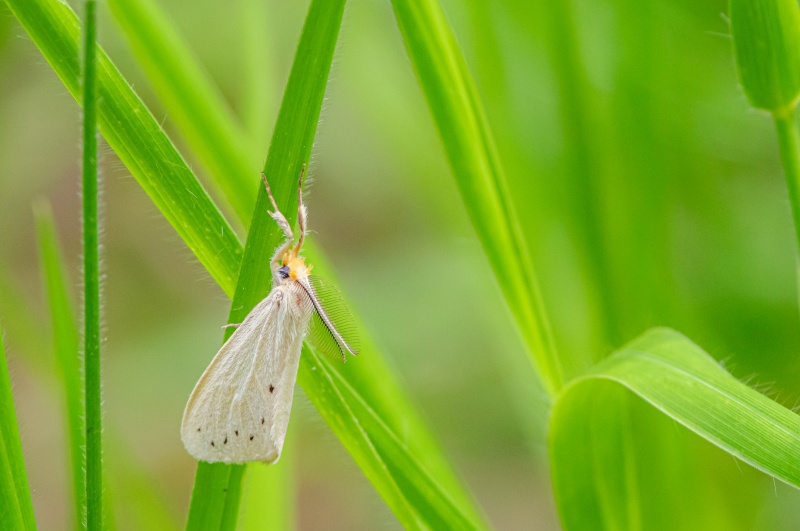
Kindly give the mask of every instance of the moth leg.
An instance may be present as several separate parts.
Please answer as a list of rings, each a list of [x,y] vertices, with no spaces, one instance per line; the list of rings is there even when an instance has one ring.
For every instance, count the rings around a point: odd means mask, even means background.
[[[303,162],[298,183],[298,215],[299,239],[294,249],[296,254],[298,253],[303,243],[307,230],[307,210],[304,204],[302,191],[303,187],[303,180],[306,168],[306,163]]]
[[[232,323],[228,324],[221,326],[221,329],[233,328],[237,328],[242,324],[240,323]]]
[[[275,211],[267,211],[281,229],[286,239],[281,246],[277,248],[270,261],[270,265],[273,272],[279,268],[283,257],[291,246],[293,239],[293,233],[290,225],[283,214],[280,211],[273,196],[265,174],[262,172],[261,176],[271,203]]]

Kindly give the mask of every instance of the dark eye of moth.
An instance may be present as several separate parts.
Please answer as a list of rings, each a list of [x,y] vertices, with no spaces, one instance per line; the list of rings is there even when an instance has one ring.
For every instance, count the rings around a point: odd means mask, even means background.
[[[284,279],[289,278],[290,267],[285,265],[278,269],[278,273],[281,278]]]

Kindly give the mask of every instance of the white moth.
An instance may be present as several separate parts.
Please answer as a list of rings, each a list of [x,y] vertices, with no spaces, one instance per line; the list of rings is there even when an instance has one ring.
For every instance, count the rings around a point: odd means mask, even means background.
[[[357,352],[353,328],[334,325],[334,321],[350,317],[336,293],[326,294],[327,287],[310,275],[312,267],[299,255],[306,232],[307,212],[302,200],[302,190],[298,189],[298,215],[299,237],[295,246],[291,226],[276,205],[265,176],[261,175],[274,210],[270,215],[282,230],[286,239],[275,252],[270,263],[273,285],[270,294],[254,308],[218,352],[195,386],[185,409],[181,429],[181,438],[188,452],[196,459],[209,462],[242,463],[254,461],[273,463],[279,459],[287,430],[303,340],[308,331],[311,339],[325,350],[338,352],[345,362],[347,352],[356,356]]]

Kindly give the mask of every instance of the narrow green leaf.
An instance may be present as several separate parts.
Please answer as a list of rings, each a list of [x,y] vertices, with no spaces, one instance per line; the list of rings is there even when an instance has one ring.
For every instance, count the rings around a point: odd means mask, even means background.
[[[229,296],[233,294],[241,253],[241,246],[233,231],[151,114],[103,51],[98,50],[98,106],[100,130],[106,140],[159,209],[215,280]],[[66,3],[55,0],[6,0],[7,5],[36,44],[74,98],[80,100],[78,49],[80,33],[79,19]]]
[[[0,527],[4,529],[18,529],[35,530],[36,526],[28,484],[19,432],[14,405],[10,378],[3,344],[2,333],[0,333]]]
[[[86,468],[86,503],[87,529],[100,530],[103,526],[102,417],[100,341],[99,256],[98,209],[97,136],[97,84],[96,43],[97,21],[95,0],[85,0],[85,13],[83,50],[84,54],[82,83],[83,91],[83,137],[82,200],[84,294],[83,298],[85,397]]]
[[[526,341],[545,388],[553,397],[563,384],[565,375],[559,359],[526,245],[494,143],[478,94],[459,48],[436,0],[393,0],[394,10],[412,63],[427,100],[465,204],[502,289]]]
[[[66,414],[73,486],[73,497],[75,505],[76,530],[85,527],[86,491],[84,472],[85,454],[83,383],[79,353],[79,339],[75,319],[64,268],[64,262],[57,238],[55,225],[49,203],[42,199],[34,205],[42,272],[53,329],[53,342],[57,367],[64,386]]]
[[[627,528],[670,528],[659,525],[645,512],[635,512],[635,474],[624,463],[635,441],[625,437],[636,432],[631,426],[625,430],[626,388],[668,416],[732,455],[771,475],[796,487],[800,486],[800,417],[735,379],[702,350],[683,335],[668,329],[652,329],[598,365],[590,373],[572,382],[558,397],[551,416],[549,448],[554,491],[562,523],[566,529]]]
[[[731,27],[740,81],[753,107],[775,112],[785,113],[794,106],[800,93],[800,9],[796,0],[730,0]]]
[[[231,113],[222,100],[216,100],[216,105],[205,104],[218,95],[207,88],[210,84],[204,71],[155,3],[150,0],[110,0],[109,5],[116,21],[122,28],[131,46],[161,99],[170,110],[170,119],[174,121],[200,160],[215,175],[211,182],[219,186],[239,219],[248,227],[253,212],[257,182],[253,178],[258,168],[248,163],[248,140],[231,118]],[[214,141],[218,134],[235,140],[222,144]],[[198,127],[187,127],[188,122],[197,123]]]

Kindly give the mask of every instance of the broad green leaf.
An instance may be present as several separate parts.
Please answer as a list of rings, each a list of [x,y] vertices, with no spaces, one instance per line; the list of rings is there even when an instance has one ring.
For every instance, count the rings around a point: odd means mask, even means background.
[[[167,23],[163,14],[152,0],[110,0],[109,5],[114,16],[164,104],[170,111],[170,119],[174,121],[199,159],[213,174],[212,182],[220,188],[239,219],[247,226],[253,213],[258,182],[253,177],[259,170],[247,158],[249,142],[231,118],[231,112],[210,88],[207,76],[171,24]],[[233,140],[222,144],[214,140],[219,134]],[[205,103],[214,98],[217,105],[209,105]],[[190,128],[189,123],[198,125]]]
[[[76,530],[82,528],[85,520],[86,498],[84,469],[85,457],[84,450],[85,446],[83,384],[79,351],[79,341],[73,309],[64,268],[64,264],[49,203],[43,200],[34,205],[40,254],[40,261],[53,330],[53,342],[56,362],[60,378],[64,386],[64,399],[68,431],[69,450],[73,485],[72,495],[75,505]]]
[[[800,92],[800,8],[795,0],[730,0],[731,26],[740,82],[752,105],[757,108],[785,114],[794,107]]]
[[[357,363],[347,364],[348,369],[337,367],[344,374],[356,373],[355,382],[370,381],[369,388],[360,383],[353,385],[366,401],[379,396],[377,403],[368,402],[377,411],[393,410],[391,415],[381,419],[391,425],[395,438],[403,442],[403,451],[399,454],[407,466],[389,467],[378,461],[379,454],[366,452],[360,458],[372,461],[371,469],[379,473],[369,478],[379,482],[376,487],[399,517],[411,525],[420,521],[439,521],[453,514],[463,515],[454,525],[470,520],[470,527],[481,527],[480,519],[430,436],[426,433],[406,398],[402,396],[394,378],[381,362],[377,351],[364,349],[362,367],[356,370]],[[129,154],[123,160],[157,205],[173,223],[217,281],[229,295],[233,290],[232,280],[239,267],[238,257],[240,249],[227,225],[216,209],[201,209],[203,221],[180,210],[169,210],[170,205],[181,204],[190,196],[200,205],[210,201],[196,181],[190,187],[161,186],[159,179],[150,179],[141,172],[148,167],[137,159],[142,156],[147,163],[152,156],[142,146],[157,146],[162,152],[175,153],[174,148],[161,145],[161,140],[169,142],[120,77],[105,96],[105,100],[113,100],[113,109],[124,115],[144,116],[145,125],[141,127],[139,121],[110,120],[104,114],[110,105],[107,101],[100,108],[101,123],[107,123],[109,127],[106,137],[113,149]],[[12,7],[28,31],[45,40],[39,45],[51,63],[56,65],[66,49],[75,49],[76,33],[68,31],[72,24],[77,25],[74,15],[54,0],[37,0],[31,3],[14,1]],[[407,501],[388,471],[398,469],[419,471],[419,462],[427,465],[420,473],[407,475],[422,484],[432,482],[442,486],[440,498]],[[223,485],[238,492],[241,484],[242,467],[202,468],[200,472],[219,478],[200,484]],[[381,441],[380,433],[373,434],[370,429],[360,427],[360,419],[354,417],[346,424],[352,428],[346,445],[358,440],[359,447],[369,449]],[[289,182],[274,179],[273,190],[281,203],[287,202],[296,196],[289,188],[295,185],[299,169],[299,160],[294,169],[284,167],[277,173],[292,177]],[[205,507],[217,518],[210,521],[212,526],[221,522],[230,527],[235,519],[235,511],[214,504],[221,497],[217,493]],[[67,87],[76,85],[76,70],[59,67],[55,70],[64,77]],[[167,180],[190,173],[180,158]],[[338,414],[352,410],[343,406],[340,410],[322,409],[321,413],[335,423]],[[316,126],[316,120],[302,120],[297,123],[294,132]],[[309,371],[310,377],[322,380],[320,385],[328,385],[335,380],[321,376],[321,371]],[[330,396],[345,396],[339,389],[329,389]],[[300,384],[306,387],[305,377],[301,369]],[[266,208],[261,202],[255,212],[263,212]],[[196,234],[207,234],[209,238],[192,238]],[[287,143],[283,150],[290,147],[287,137],[280,140]],[[102,87],[105,72],[101,70],[100,82]],[[46,41],[43,36],[55,38],[55,42]],[[366,374],[370,368],[379,370],[373,374]],[[260,255],[257,262],[262,266],[264,258]],[[431,489],[420,488],[421,492],[435,492]],[[293,214],[292,209],[287,207],[286,214]],[[310,148],[310,144],[294,154]],[[47,30],[48,24],[56,26]]]
[[[556,350],[521,227],[516,216],[504,174],[476,88],[452,33],[436,0],[393,0],[394,11],[409,55],[439,132],[452,170],[460,189],[464,202],[508,303],[522,332],[546,390],[553,397],[563,384],[565,374]]]
[[[631,423],[627,407],[629,390],[671,418],[737,458],[795,487],[800,485],[800,417],[737,380],[723,369],[707,354],[683,335],[668,329],[652,329],[598,365],[588,374],[575,380],[566,387],[555,402],[550,422],[549,450],[554,491],[564,529],[670,528],[639,507],[634,493],[642,476],[633,467],[631,458],[640,433]],[[648,478],[658,482],[658,473]]]
[[[233,231],[151,114],[103,51],[98,48],[98,113],[100,130],[107,142],[131,172],[154,203],[216,281],[229,296],[233,294],[242,247]],[[56,0],[5,0],[9,7],[74,98],[80,100],[79,65],[78,56],[80,33],[79,19],[67,4]]]
[[[0,333],[0,528],[34,530],[36,526],[27,479],[24,460],[12,394],[10,378],[3,344],[2,333]]]

